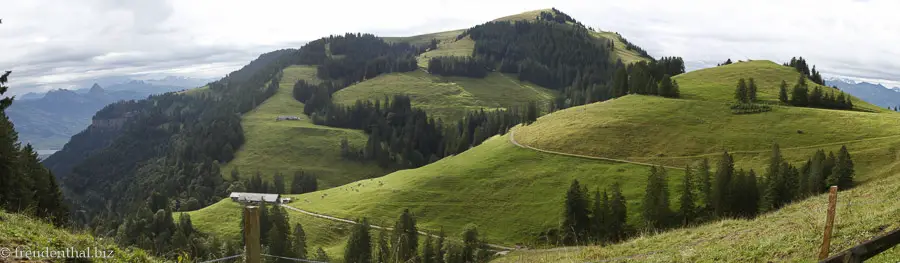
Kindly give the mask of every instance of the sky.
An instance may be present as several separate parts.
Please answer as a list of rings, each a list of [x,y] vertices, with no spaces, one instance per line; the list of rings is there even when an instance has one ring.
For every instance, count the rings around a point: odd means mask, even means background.
[[[826,76],[873,82],[900,87],[900,48],[894,48],[900,41],[900,20],[894,17],[900,1],[806,0],[759,0],[749,4],[727,1],[688,0],[684,1],[564,1],[500,0],[482,1],[460,0],[375,1],[217,0],[162,0],[140,1],[112,0],[0,0],[0,53],[0,70],[13,70],[9,85],[13,94],[72,87],[75,83],[103,77],[124,76],[143,78],[166,76],[217,78],[239,68],[263,53],[283,48],[299,48],[305,42],[332,34],[363,32],[384,36],[404,36],[467,28],[499,17],[554,6],[592,28],[618,32],[656,57],[683,56],[689,70],[712,66],[727,59],[767,59],[781,63],[795,56],[803,56]]]

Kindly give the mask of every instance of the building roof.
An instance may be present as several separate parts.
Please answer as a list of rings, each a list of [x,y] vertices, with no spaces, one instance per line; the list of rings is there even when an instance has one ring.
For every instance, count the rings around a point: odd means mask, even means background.
[[[238,192],[233,192],[230,194],[230,198],[236,198],[242,201],[258,201],[273,202],[277,202],[280,196],[279,194],[254,193]]]

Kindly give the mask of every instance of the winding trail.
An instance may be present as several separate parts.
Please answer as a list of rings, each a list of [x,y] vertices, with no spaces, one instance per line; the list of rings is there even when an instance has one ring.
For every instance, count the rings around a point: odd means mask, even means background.
[[[515,140],[515,128],[510,130],[509,137],[509,141],[513,144],[519,147],[545,153],[574,157],[587,159],[608,161],[613,162],[626,163],[639,165],[656,167],[661,166],[670,169],[684,170],[684,168],[669,166],[660,165],[648,163],[638,162],[620,159],[616,159],[603,157],[583,155],[553,151],[541,149],[526,145],[521,144]]]
[[[351,220],[330,216],[313,212],[282,204],[278,205],[290,210],[305,214],[311,216],[325,219],[344,223],[353,224],[359,224],[358,222]],[[487,246],[493,248],[497,251],[509,251],[516,250],[518,249],[510,247],[494,244],[489,244],[488,242]],[[390,227],[379,226],[370,224],[370,227],[381,230],[394,230]],[[416,231],[421,235],[430,236],[434,238],[438,238],[440,236],[421,231]],[[451,238],[445,237],[445,239],[455,240]]]

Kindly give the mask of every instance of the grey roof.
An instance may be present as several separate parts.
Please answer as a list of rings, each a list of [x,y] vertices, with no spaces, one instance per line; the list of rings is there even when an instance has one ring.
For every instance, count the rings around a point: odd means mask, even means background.
[[[254,201],[277,202],[280,196],[279,194],[254,193],[237,192],[233,192],[230,194],[230,198],[236,198],[241,201]]]

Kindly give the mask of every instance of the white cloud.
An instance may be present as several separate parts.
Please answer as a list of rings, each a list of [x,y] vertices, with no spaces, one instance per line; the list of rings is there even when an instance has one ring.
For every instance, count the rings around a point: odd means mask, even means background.
[[[892,19],[900,3],[893,1],[807,0],[787,1],[765,0],[742,3],[731,1],[657,1],[641,0],[619,1],[480,1],[468,0],[408,1],[289,1],[198,0],[156,1],[91,0],[75,3],[65,0],[6,1],[0,13],[0,50],[6,52],[0,58],[0,69],[15,71],[12,77],[13,92],[20,93],[69,85],[75,81],[113,75],[165,74],[202,77],[221,76],[265,52],[281,48],[296,47],[302,42],[333,34],[348,32],[368,32],[382,35],[399,36],[465,28],[499,17],[541,8],[556,7],[592,27],[619,32],[632,42],[647,49],[654,56],[682,56],[693,68],[712,65],[725,59],[771,59],[779,62],[801,55],[814,64],[826,75],[862,79],[900,86],[900,67],[893,60],[900,57],[900,52],[892,47],[900,41],[900,20]]]

